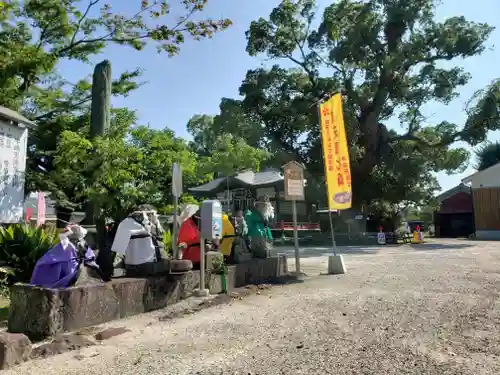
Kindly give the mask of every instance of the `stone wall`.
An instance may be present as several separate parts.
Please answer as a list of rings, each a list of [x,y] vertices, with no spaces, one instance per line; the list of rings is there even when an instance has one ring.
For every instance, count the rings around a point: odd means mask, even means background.
[[[141,278],[119,278],[103,284],[80,286],[56,290],[36,287],[25,284],[16,284],[11,289],[11,304],[8,323],[8,331],[14,333],[23,333],[32,339],[37,340],[64,332],[73,331],[86,327],[103,323],[154,310],[160,309],[192,295],[193,291],[199,288],[199,271],[193,271],[183,275],[171,275],[167,277]],[[228,289],[234,288],[249,284],[255,284],[272,281],[288,274],[286,254],[266,259],[253,259],[248,262],[228,267]],[[207,286],[212,294],[221,293],[221,275],[206,273]]]

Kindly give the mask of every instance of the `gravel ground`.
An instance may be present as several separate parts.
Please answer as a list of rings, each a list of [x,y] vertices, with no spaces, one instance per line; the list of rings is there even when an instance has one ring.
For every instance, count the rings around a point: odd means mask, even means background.
[[[110,339],[99,346],[27,363],[3,374],[38,374],[42,371],[55,375],[72,374],[98,375],[113,374],[131,375],[190,374],[194,375],[245,374],[275,375],[282,374],[419,374],[500,374],[500,299],[500,257],[499,242],[450,241],[411,246],[344,249],[347,274],[342,276],[316,276],[326,270],[326,259],[320,250],[306,252],[301,262],[302,268],[310,276],[302,283],[279,286],[225,306],[213,307],[182,318],[159,322],[160,311],[113,323],[127,326],[132,332]]]

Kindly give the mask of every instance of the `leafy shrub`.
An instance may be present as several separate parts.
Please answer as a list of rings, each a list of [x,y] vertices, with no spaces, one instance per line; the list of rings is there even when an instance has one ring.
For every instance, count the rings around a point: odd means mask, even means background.
[[[13,275],[8,279],[12,282],[29,282],[36,262],[49,250],[58,243],[59,239],[57,230],[53,229],[45,229],[27,224],[16,224],[4,227],[0,227],[0,261],[4,262],[7,266],[13,269]]]
[[[8,300],[10,296],[9,285],[9,278],[13,276],[14,276],[14,272],[8,267],[0,267],[0,298],[4,300]],[[0,320],[2,320],[1,317],[1,312],[0,315]],[[1,306],[0,309],[1,311]]]
[[[227,266],[225,263],[224,258],[222,254],[218,256],[213,258],[212,264],[212,268],[211,272],[214,274],[227,274]]]
[[[167,231],[164,232],[163,237],[164,249],[168,256],[171,256],[173,252],[172,245],[172,236],[171,232],[167,230]]]

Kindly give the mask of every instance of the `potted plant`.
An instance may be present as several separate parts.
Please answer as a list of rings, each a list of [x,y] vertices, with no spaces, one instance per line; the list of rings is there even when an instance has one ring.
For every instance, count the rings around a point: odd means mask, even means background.
[[[222,293],[228,293],[228,270],[227,266],[224,261],[224,257],[221,253],[220,256],[214,258],[212,262],[212,268],[211,273],[213,274],[220,275]]]

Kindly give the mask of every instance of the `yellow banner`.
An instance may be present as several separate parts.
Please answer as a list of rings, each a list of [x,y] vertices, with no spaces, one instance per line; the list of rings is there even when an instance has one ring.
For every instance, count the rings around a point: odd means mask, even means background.
[[[342,101],[341,94],[336,94],[326,102],[319,106],[321,122],[321,132],[327,189],[329,210],[341,210],[350,208],[352,204],[352,187],[350,166],[349,153],[343,116]]]

